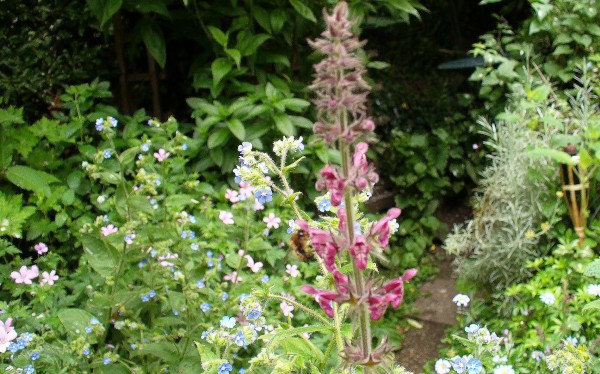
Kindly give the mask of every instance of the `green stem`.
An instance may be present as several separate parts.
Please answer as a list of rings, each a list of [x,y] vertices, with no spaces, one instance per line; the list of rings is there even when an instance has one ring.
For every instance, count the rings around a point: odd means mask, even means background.
[[[327,326],[331,326],[331,322],[322,316],[311,309],[307,307],[302,304],[288,298],[278,295],[272,294],[268,293],[270,294],[267,294],[267,298],[275,299],[280,300],[293,305],[294,306],[304,311],[320,321],[325,325]]]
[[[234,280],[232,280],[232,283],[235,284],[240,275],[242,265],[244,258],[247,253],[248,249],[249,235],[250,209],[246,209],[246,222],[244,234],[243,251],[241,258],[236,270],[236,276]]]

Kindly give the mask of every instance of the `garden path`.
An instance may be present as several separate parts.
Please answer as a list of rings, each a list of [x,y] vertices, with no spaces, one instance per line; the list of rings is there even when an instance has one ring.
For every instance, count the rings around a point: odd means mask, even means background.
[[[414,305],[418,312],[409,318],[417,320],[424,326],[420,329],[415,328],[408,331],[403,342],[403,347],[397,355],[399,363],[407,369],[415,373],[422,373],[424,364],[428,361],[438,358],[441,341],[445,334],[445,329],[456,322],[456,306],[451,300],[457,292],[455,288],[455,279],[452,274],[451,258],[443,253],[443,249],[439,248],[437,250],[440,261],[439,265],[440,271],[436,277],[426,282],[420,289],[421,296],[415,301]]]

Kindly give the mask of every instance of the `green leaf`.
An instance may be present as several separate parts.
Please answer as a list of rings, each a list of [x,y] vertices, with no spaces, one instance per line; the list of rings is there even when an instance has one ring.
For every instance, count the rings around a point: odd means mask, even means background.
[[[207,142],[207,146],[211,149],[212,149],[219,146],[223,144],[230,138],[230,134],[231,134],[229,130],[225,128],[217,128],[209,137]]]
[[[240,51],[243,56],[247,56],[254,55],[262,44],[271,38],[271,36],[267,34],[257,34],[243,40],[243,42],[238,43],[237,47]]]
[[[213,85],[215,86],[232,70],[233,66],[233,62],[228,59],[224,58],[218,58],[213,61],[211,68],[213,79]]]
[[[586,169],[591,165],[593,161],[592,158],[588,152],[585,148],[581,148],[579,152],[580,160],[580,166]]]
[[[59,310],[57,314],[59,319],[67,331],[75,335],[79,336],[85,333],[85,327],[90,325],[90,320],[95,317],[90,313],[81,309],[71,308]]]
[[[531,157],[547,157],[551,158],[560,163],[572,165],[577,164],[573,160],[571,156],[565,152],[552,149],[538,148],[531,150],[527,151],[527,154]]]
[[[176,364],[179,360],[179,356],[177,347],[174,343],[166,342],[158,342],[154,343],[149,343],[144,345],[139,349],[133,352],[133,356],[142,355],[149,355],[157,358],[162,360],[166,363],[171,364]]]
[[[205,363],[218,359],[218,356],[212,351],[211,347],[203,345],[201,342],[195,341],[194,342],[196,346],[202,362]]]
[[[209,26],[207,27],[212,36],[215,40],[219,44],[225,48],[226,48],[228,41],[228,34],[223,33],[221,30],[213,26]]]
[[[241,141],[245,140],[245,130],[244,126],[240,120],[236,118],[233,118],[233,119],[226,121],[226,123],[231,132]]]
[[[31,167],[18,165],[9,168],[6,173],[6,177],[10,182],[23,189],[28,190],[47,197],[51,195],[51,192],[49,184],[51,183],[60,182],[57,178],[50,174],[30,168]]]
[[[225,49],[225,51],[235,62],[238,68],[240,67],[241,59],[241,52],[236,49]]]
[[[254,17],[257,22],[263,29],[269,33],[271,33],[271,29],[269,12],[268,12],[263,8],[258,6],[254,6]]]
[[[597,259],[588,265],[584,274],[586,276],[593,277],[597,279],[600,279],[600,259]]]
[[[297,112],[301,112],[305,110],[310,104],[308,101],[302,99],[294,98],[287,98],[282,100],[278,102],[283,105],[288,109]]]
[[[92,268],[102,276],[106,278],[113,275],[118,263],[117,256],[118,256],[115,250],[107,244],[95,237],[90,235],[83,235],[81,240],[84,251],[84,256]]]
[[[168,196],[165,200],[165,206],[169,207],[171,211],[179,211],[183,210],[187,206],[192,204],[192,196],[183,194],[176,194]]]
[[[209,103],[204,99],[191,97],[191,98],[186,99],[187,104],[194,110],[199,110],[202,114],[206,114],[219,117],[220,115],[219,111],[217,107]]]
[[[596,300],[587,304],[583,307],[582,311],[595,310],[600,310],[600,300]]]
[[[547,85],[543,85],[536,88],[532,91],[528,92],[528,97],[534,100],[534,101],[541,102],[547,99],[551,91],[551,88]]]
[[[303,1],[299,0],[289,0],[290,3],[299,14],[303,17],[315,23],[316,23],[316,19],[311,9],[305,5]]]
[[[106,0],[103,5],[102,10],[102,16],[100,25],[101,29],[113,16],[121,7],[122,5],[122,0]]]
[[[166,61],[166,46],[164,36],[161,29],[157,25],[153,23],[146,23],[142,29],[142,37],[143,41],[147,48],[149,52],[159,65],[162,68],[164,68]]]
[[[163,0],[137,0],[134,7],[142,13],[154,13],[162,15],[170,19],[170,14],[165,3]]]
[[[554,50],[553,55],[569,55],[573,53],[573,50],[567,45],[560,45]]]
[[[288,116],[292,122],[292,124],[296,127],[311,129],[313,128],[313,122],[308,119],[304,117],[299,116],[295,116],[289,115],[291,116]]]
[[[273,115],[273,116],[277,129],[282,133],[287,136],[293,136],[294,134],[294,127],[290,119],[286,114],[282,113],[277,113]]]
[[[270,22],[273,34],[274,33],[279,33],[283,27],[287,19],[285,10],[281,9],[282,8],[278,8],[274,10],[273,10],[270,15]]]
[[[390,64],[382,61],[372,61],[367,64],[367,67],[370,68],[378,70],[386,69],[386,68],[390,67]]]

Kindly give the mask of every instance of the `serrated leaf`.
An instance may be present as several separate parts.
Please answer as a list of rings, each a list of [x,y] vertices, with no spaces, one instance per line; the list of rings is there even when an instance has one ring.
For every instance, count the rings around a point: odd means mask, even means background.
[[[586,276],[593,277],[599,279],[600,279],[600,259],[597,259],[588,265],[584,274]]]
[[[316,23],[316,19],[311,9],[305,5],[303,1],[299,0],[289,0],[290,3],[296,11],[299,14],[306,19],[311,21],[312,22]]]
[[[205,363],[218,359],[218,356],[212,351],[211,347],[206,346],[201,343],[197,341],[194,341],[194,342],[196,346],[202,362]]]
[[[587,304],[583,307],[582,311],[595,310],[600,310],[600,300],[596,300]]]

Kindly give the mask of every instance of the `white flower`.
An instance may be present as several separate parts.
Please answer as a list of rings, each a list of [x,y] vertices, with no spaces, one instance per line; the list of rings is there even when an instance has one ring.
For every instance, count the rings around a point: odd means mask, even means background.
[[[100,204],[103,204],[104,203],[106,199],[104,195],[99,195],[97,198],[97,202]]]
[[[457,294],[453,299],[452,301],[458,305],[456,306],[468,306],[470,299],[467,295],[461,294]]]
[[[556,301],[555,296],[551,293],[548,292],[541,295],[540,296],[540,300],[547,305],[553,305]]]
[[[502,365],[495,368],[493,373],[496,374],[515,374],[515,372],[511,365]]]
[[[600,296],[600,284],[591,284],[587,286],[587,291],[590,295],[597,296],[597,297]]]
[[[445,374],[449,373],[452,368],[452,367],[451,363],[447,360],[443,359],[440,359],[436,361],[435,366],[435,370],[437,374]]]

